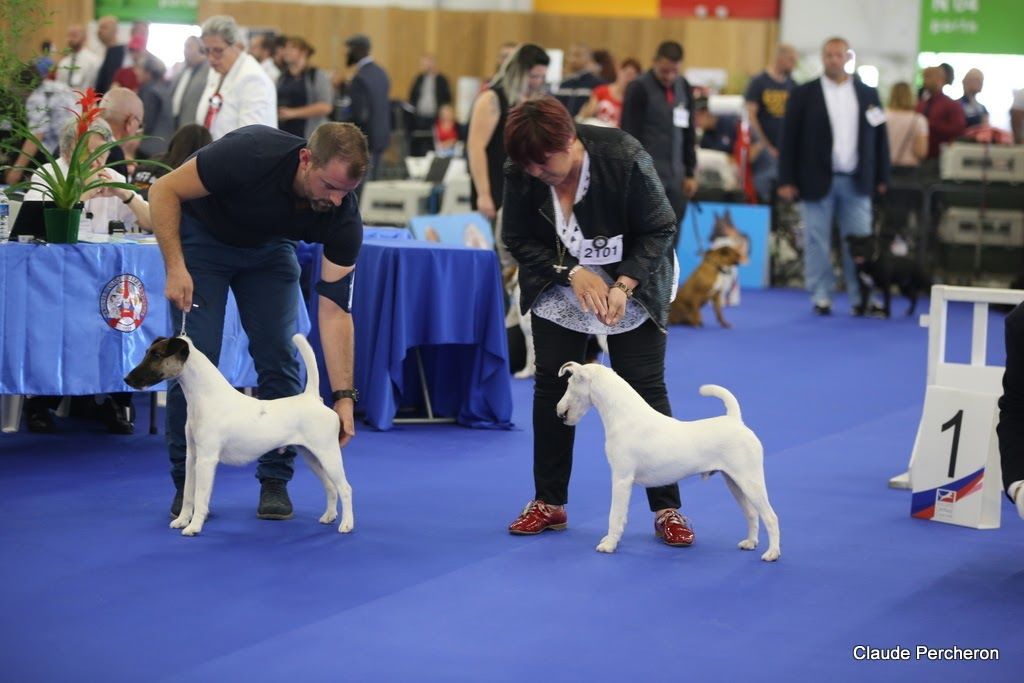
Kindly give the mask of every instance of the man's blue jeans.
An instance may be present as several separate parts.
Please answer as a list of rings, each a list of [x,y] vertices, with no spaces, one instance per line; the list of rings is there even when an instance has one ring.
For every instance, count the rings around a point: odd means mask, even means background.
[[[293,243],[284,239],[276,239],[255,249],[234,247],[216,240],[195,220],[183,213],[181,221],[181,238],[185,261],[194,285],[193,303],[199,306],[190,310],[186,323],[186,332],[195,346],[215,364],[219,362],[229,287],[235,296],[241,323],[249,339],[249,351],[257,370],[259,398],[271,399],[297,395],[301,390],[299,368],[291,338],[296,330],[299,268]],[[167,392],[166,429],[172,477],[177,488],[184,485],[186,451],[184,429],[187,413],[185,397],[177,382],[173,382]],[[260,457],[256,478],[291,480],[295,451],[289,450],[282,454],[273,451]],[[171,305],[172,328],[176,334],[181,329],[181,312]]]
[[[831,242],[833,218],[838,217],[843,270],[850,305],[855,307],[861,304],[858,280],[845,237],[849,235],[871,235],[872,200],[870,195],[860,194],[856,189],[853,177],[848,175],[834,175],[828,194],[822,199],[815,201],[802,201],[801,208],[805,235],[804,262],[805,284],[815,304],[830,304],[835,281],[831,258]]]

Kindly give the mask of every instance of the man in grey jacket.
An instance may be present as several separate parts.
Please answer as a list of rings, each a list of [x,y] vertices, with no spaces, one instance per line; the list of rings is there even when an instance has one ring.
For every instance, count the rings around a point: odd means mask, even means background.
[[[191,36],[185,40],[184,51],[184,65],[180,72],[173,79],[171,85],[171,109],[175,131],[186,123],[196,123],[196,112],[201,97],[205,89],[209,70],[209,64],[205,56],[202,43],[198,37]]]

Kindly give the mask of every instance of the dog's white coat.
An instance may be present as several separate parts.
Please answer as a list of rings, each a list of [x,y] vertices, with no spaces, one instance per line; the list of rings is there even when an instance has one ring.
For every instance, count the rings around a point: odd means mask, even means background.
[[[307,380],[304,392],[296,396],[271,400],[259,400],[245,395],[232,387],[208,358],[198,350],[186,336],[190,352],[177,379],[187,399],[186,446],[186,475],[181,514],[170,523],[171,528],[182,528],[182,535],[191,536],[200,533],[208,514],[216,466],[220,462],[235,465],[251,463],[267,452],[287,446],[296,446],[323,485],[327,498],[326,510],[318,521],[327,525],[337,520],[337,500],[341,498],[342,520],[337,531],[347,533],[353,529],[352,490],[345,476],[339,448],[340,419],[334,411],[324,405],[318,393],[319,381],[318,371],[312,349],[302,335],[297,334],[292,337],[306,366]]]
[[[612,496],[608,532],[597,547],[599,552],[614,553],[625,528],[631,491],[634,484],[650,487],[671,484],[691,475],[721,472],[728,487],[739,504],[748,522],[747,536],[738,544],[741,549],[752,551],[758,544],[759,519],[764,520],[770,545],[761,559],[772,562],[780,557],[780,535],[778,519],[768,500],[763,467],[763,448],[755,434],[743,424],[738,403],[730,392],[714,384],[700,387],[701,395],[719,397],[725,404],[727,415],[687,422],[668,417],[651,408],[633,388],[610,368],[595,364],[581,365],[571,361],[563,365],[558,374],[570,373],[567,390],[557,405],[557,414],[569,425],[576,425],[592,405],[598,410],[604,425],[606,454],[612,473]]]

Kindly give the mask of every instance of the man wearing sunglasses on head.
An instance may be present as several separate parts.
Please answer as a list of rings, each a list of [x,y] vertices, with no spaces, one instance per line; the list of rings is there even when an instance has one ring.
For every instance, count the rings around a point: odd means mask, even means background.
[[[243,49],[241,30],[233,18],[228,16],[213,16],[202,24],[201,40],[210,68],[207,83],[196,112],[196,122],[209,129],[214,140],[218,140],[230,131],[252,124],[261,124],[273,127],[278,126],[276,87],[259,63]]]

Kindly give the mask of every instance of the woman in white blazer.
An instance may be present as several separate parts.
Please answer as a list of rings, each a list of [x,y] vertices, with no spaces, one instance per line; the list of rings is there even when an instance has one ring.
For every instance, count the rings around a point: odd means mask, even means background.
[[[248,125],[261,124],[273,127],[278,126],[276,87],[259,63],[243,49],[241,31],[234,19],[228,16],[213,16],[202,25],[201,41],[210,66],[206,88],[200,100],[195,122],[208,128],[215,141],[229,132]]]

